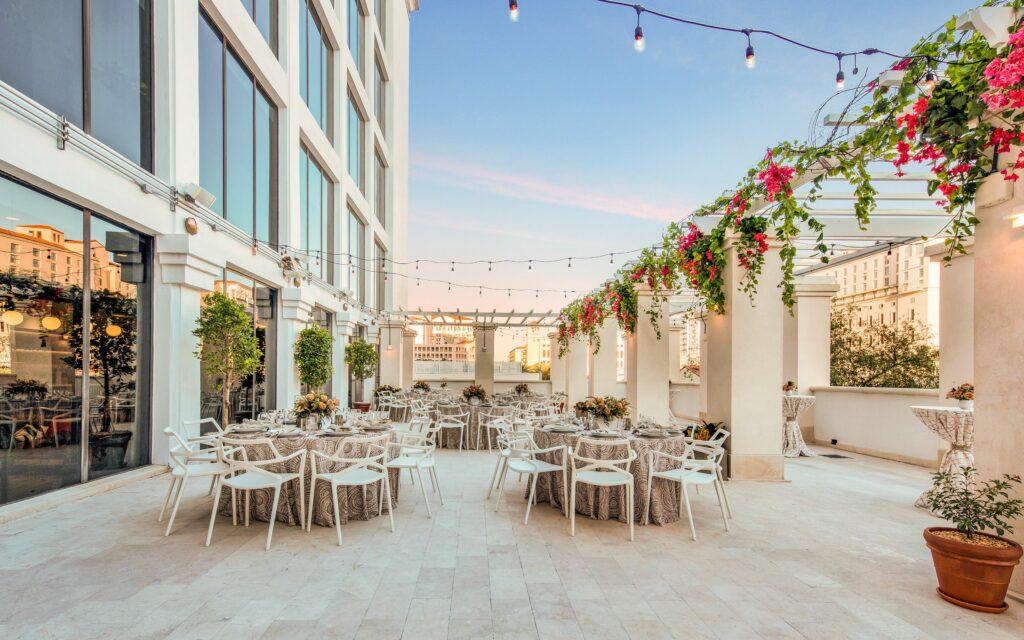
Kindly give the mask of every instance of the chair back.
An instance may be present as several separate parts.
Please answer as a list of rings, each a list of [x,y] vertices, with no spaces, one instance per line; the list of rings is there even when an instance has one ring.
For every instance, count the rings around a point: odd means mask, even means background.
[[[609,472],[623,474],[632,477],[630,470],[632,463],[637,457],[636,451],[632,449],[628,440],[624,438],[616,439],[605,439],[589,438],[584,436],[578,439],[570,454],[574,472],[593,471]],[[596,446],[600,451],[614,450],[614,448],[624,449],[626,453],[624,457],[619,458],[613,457],[592,458],[581,454],[582,449]],[[577,466],[577,462],[583,462],[583,467]]]

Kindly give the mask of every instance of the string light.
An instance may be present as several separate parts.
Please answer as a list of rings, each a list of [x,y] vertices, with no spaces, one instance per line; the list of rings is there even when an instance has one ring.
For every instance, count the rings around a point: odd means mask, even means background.
[[[490,262],[488,262],[488,270],[489,272],[492,271],[492,263]]]
[[[845,86],[845,75],[842,69],[842,60],[843,54],[840,53],[836,55],[839,67],[839,69],[836,75],[836,91],[842,91]]]
[[[571,271],[572,265],[572,260],[570,257],[568,260],[568,269],[570,269]]]
[[[637,16],[637,25],[634,31],[634,47],[637,52],[642,53],[645,49],[645,40],[642,27],[640,24],[640,18],[641,14],[644,10],[639,4],[634,6]]]
[[[745,64],[748,69],[754,69],[756,64],[754,48],[751,42],[750,35],[751,31],[748,29],[744,29],[743,31],[747,38],[747,46],[745,56]]]
[[[451,263],[451,271],[454,272],[455,270],[455,264],[453,260]]]
[[[517,0],[509,0],[509,19],[513,22],[517,22],[519,18],[519,11],[518,4]]]
[[[924,79],[924,88],[926,93],[930,95],[934,91],[936,84],[936,77],[931,66],[931,60],[930,56],[927,60],[927,70]]]
[[[610,256],[609,264],[614,264],[614,254],[613,252]]]
[[[529,260],[528,265],[528,270],[531,270],[532,272],[532,260]]]

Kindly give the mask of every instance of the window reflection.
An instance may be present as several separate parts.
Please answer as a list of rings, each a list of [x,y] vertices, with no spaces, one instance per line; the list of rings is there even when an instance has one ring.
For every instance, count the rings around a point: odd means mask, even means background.
[[[309,154],[305,147],[300,147],[300,250],[304,252],[311,272],[327,282],[333,282],[333,244],[331,240],[333,235],[332,204],[333,200],[332,185],[318,164]]]

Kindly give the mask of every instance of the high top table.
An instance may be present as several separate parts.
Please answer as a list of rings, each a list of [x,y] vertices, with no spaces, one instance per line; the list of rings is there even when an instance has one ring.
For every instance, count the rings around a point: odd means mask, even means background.
[[[812,406],[816,400],[815,396],[797,395],[784,395],[782,405],[785,418],[783,452],[784,457],[813,456],[817,455],[805,444],[797,418],[800,414]]]
[[[972,450],[974,442],[974,418],[973,409],[964,409],[948,406],[911,406],[913,413],[927,428],[949,444],[949,449],[944,453],[939,466],[939,472],[963,477],[963,468],[974,467],[974,458]],[[930,489],[922,493],[915,502],[915,507],[928,508]]]

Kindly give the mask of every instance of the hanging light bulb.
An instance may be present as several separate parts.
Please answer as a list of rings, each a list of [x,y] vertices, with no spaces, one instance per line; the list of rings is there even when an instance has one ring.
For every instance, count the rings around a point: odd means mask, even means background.
[[[614,263],[614,253],[611,253],[609,263],[612,264]]]
[[[110,323],[105,328],[105,332],[107,336],[114,338],[119,337],[122,333],[122,328],[114,323]]]
[[[54,316],[46,316],[41,319],[40,323],[43,328],[52,331],[59,329],[61,325],[60,319]]]
[[[528,270],[532,270],[532,260],[529,260],[528,263]]]
[[[18,326],[23,322],[24,318],[23,314],[20,312],[14,309],[3,312],[0,316],[0,320],[11,326]]]
[[[517,0],[509,0],[509,19],[513,22],[517,22],[519,18],[519,11],[518,4]]]
[[[845,86],[845,75],[842,69],[842,60],[843,54],[841,53],[836,54],[839,68],[836,77],[836,91],[842,91]]]
[[[747,46],[745,54],[745,64],[748,69],[754,69],[756,64],[755,53],[750,38],[750,30],[745,28],[744,32],[747,37]]]
[[[934,73],[930,69],[926,72],[924,86],[926,94],[930,94],[934,91],[936,84],[936,78]]]
[[[539,290],[535,290],[535,298],[539,298]]]
[[[572,260],[570,257],[568,260],[568,269],[570,269],[571,271],[572,265]]]
[[[640,16],[644,9],[639,5],[635,5],[634,8],[637,14],[637,25],[634,32],[634,47],[637,52],[643,52],[645,48],[645,42],[643,30],[640,24]]]
[[[488,262],[488,270],[489,272],[492,271],[492,263],[490,262]]]
[[[416,271],[417,270],[419,270],[419,261],[417,260],[415,264]]]
[[[509,288],[508,293],[508,297],[511,297],[511,291]]]
[[[451,271],[454,272],[455,270],[455,265],[454,261],[452,261],[451,266]]]
[[[480,287],[479,290],[479,295],[483,296],[482,295],[482,287]]]

